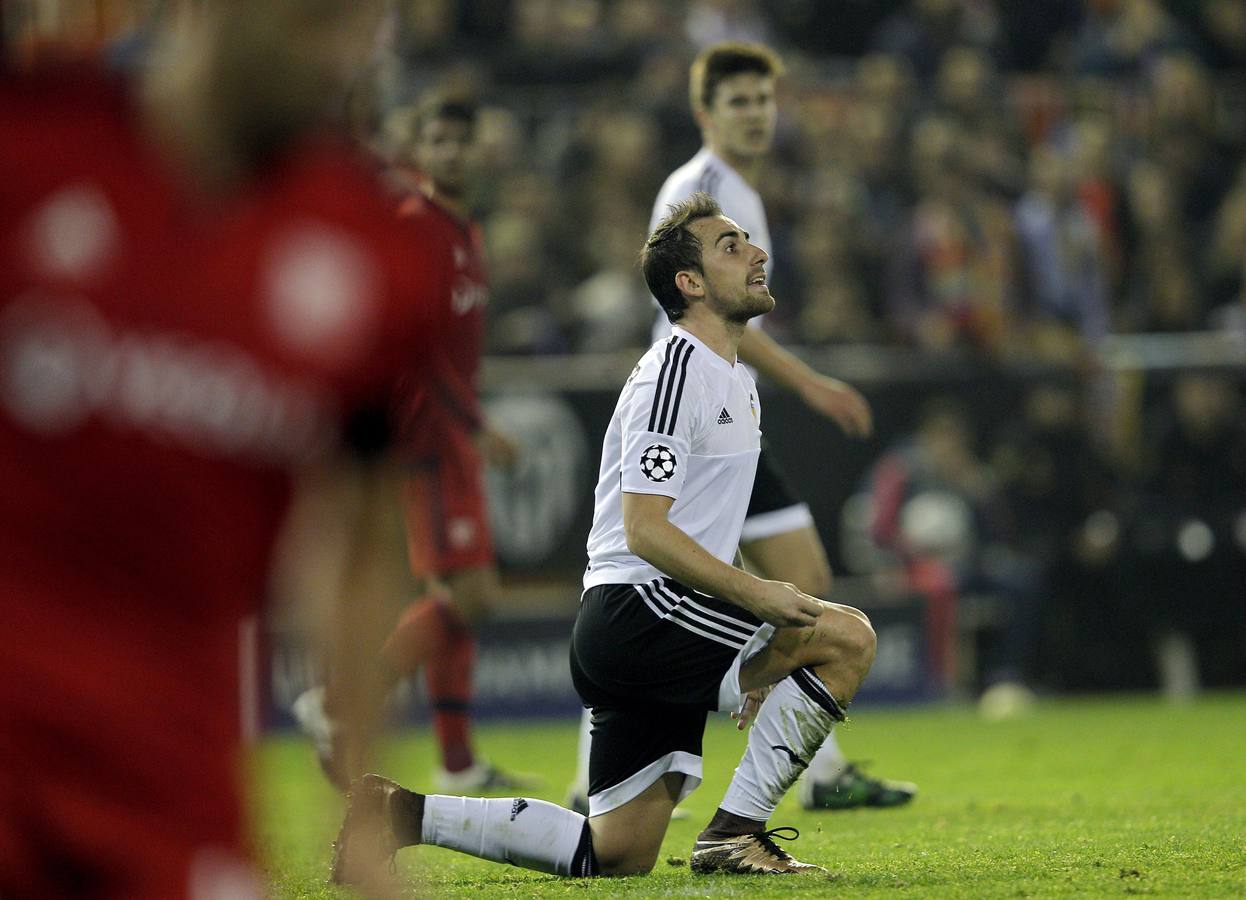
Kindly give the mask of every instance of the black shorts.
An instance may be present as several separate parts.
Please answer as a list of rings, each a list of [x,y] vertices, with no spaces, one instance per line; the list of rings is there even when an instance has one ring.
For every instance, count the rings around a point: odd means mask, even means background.
[[[625,804],[669,771],[685,774],[684,796],[700,783],[702,739],[708,711],[739,706],[738,667],[768,641],[774,630],[741,608],[664,578],[642,585],[599,585],[586,590],[576,619],[570,655],[572,678],[582,700],[592,711],[589,789],[591,815],[598,815]]]
[[[746,514],[746,520],[765,514],[804,505],[792,489],[763,437],[752,491]]]

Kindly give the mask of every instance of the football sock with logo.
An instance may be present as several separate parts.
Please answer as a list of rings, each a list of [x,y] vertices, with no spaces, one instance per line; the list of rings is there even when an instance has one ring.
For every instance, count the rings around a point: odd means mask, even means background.
[[[747,748],[720,806],[721,810],[742,817],[763,822],[769,819],[781,799],[803,771],[836,722],[844,719],[843,707],[831,695],[812,670],[802,667],[774,686],[758,713],[750,730]]]
[[[588,821],[584,816],[545,801],[519,798],[491,799],[429,795],[424,798],[421,833],[422,843],[459,851],[484,859],[558,875],[584,877],[598,874]]]
[[[847,766],[847,760],[842,751],[839,747],[833,729],[827,736],[824,742],[811,761],[807,773],[807,777],[811,777],[819,782],[832,782],[842,773]]]
[[[475,762],[470,737],[469,709],[472,696],[472,676],[475,658],[476,640],[469,626],[453,608],[437,602],[442,624],[443,640],[433,650],[424,667],[426,685],[433,714],[433,724],[440,745],[444,768],[450,772],[458,772],[470,767]]]

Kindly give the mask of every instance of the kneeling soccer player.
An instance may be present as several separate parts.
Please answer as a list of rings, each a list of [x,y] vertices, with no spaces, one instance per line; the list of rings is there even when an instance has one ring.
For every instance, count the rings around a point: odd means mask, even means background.
[[[649,872],[656,860],[673,808],[701,782],[703,732],[709,710],[735,710],[753,722],[747,748],[720,807],[697,841],[690,860],[693,872],[822,873],[821,867],[796,861],[776,844],[766,822],[846,708],[873,661],[876,638],[864,613],[805,595],[789,584],[764,580],[732,566],[761,448],[756,385],[735,354],[747,320],[774,308],[765,275],[766,254],[704,193],[671,208],[646,242],[642,262],[646,281],[676,327],[646,353],[626,383],[605,438],[582,600],[574,631],[570,663],[577,690],[593,714],[588,818],[544,801],[520,798],[484,799],[415,794],[378,775],[366,775],[355,786],[334,853],[333,879],[343,883],[367,883],[398,848],[421,843],[456,849],[483,858],[562,875],[625,875]]]

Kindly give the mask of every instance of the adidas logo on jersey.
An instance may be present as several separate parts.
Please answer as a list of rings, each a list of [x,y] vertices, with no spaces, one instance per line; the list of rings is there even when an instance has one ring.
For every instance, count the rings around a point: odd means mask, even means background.
[[[718,424],[722,425],[727,424],[732,424],[734,420],[724,406],[717,420]]]

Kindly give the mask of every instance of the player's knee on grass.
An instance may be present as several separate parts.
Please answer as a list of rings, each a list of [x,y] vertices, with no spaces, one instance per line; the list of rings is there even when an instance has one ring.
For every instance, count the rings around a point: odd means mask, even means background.
[[[605,876],[623,876],[649,873],[654,866],[685,776],[680,773],[669,773],[648,788],[638,797],[619,808],[589,819],[598,874]]]
[[[598,874],[607,877],[618,877],[648,874],[654,868],[661,845],[660,841],[654,846],[641,848],[633,847],[610,856],[604,857],[597,853],[595,844],[594,851],[597,856]]]

